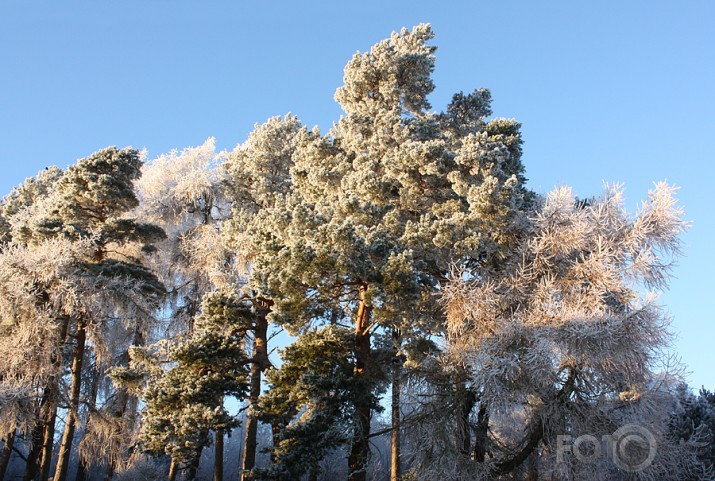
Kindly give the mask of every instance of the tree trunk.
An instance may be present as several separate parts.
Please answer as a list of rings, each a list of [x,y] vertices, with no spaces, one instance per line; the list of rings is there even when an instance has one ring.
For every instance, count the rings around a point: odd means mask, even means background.
[[[455,383],[455,392],[457,408],[457,424],[456,428],[457,442],[457,447],[460,453],[464,456],[470,456],[471,440],[469,417],[476,403],[476,397],[473,392],[466,387],[464,382],[460,380]]]
[[[86,423],[85,424],[85,433],[90,421],[89,417],[96,407],[99,385],[99,382],[101,375],[100,371],[95,364],[92,368],[92,383],[90,388],[89,401],[88,399],[89,406]],[[84,456],[80,456],[75,481],[85,481],[87,478],[87,472],[88,466],[83,457]]]
[[[174,457],[172,455],[169,471],[168,477],[168,481],[175,481],[177,477],[177,475],[178,467]]]
[[[23,481],[34,481],[37,477],[39,473],[39,466],[38,461],[42,450],[44,423],[35,425],[31,434],[31,446],[27,456],[26,465],[23,478]],[[42,410],[42,404],[40,408]]]
[[[269,367],[267,334],[268,326],[267,318],[272,304],[271,300],[259,299],[255,305],[257,315],[253,346],[249,401],[245,429],[240,477],[242,481],[255,466],[257,447],[257,439],[258,421],[253,410],[260,396],[262,371]]]
[[[401,481],[402,477],[400,462],[401,451],[400,440],[400,401],[402,361],[400,357],[400,346],[401,342],[399,329],[393,328],[392,335],[394,354],[392,369],[392,392],[391,409],[392,421],[391,425],[392,429],[391,436],[391,462],[390,481]]]
[[[488,436],[489,416],[486,404],[482,401],[480,401],[480,406],[478,411],[476,431],[475,439],[474,454],[475,461],[482,463],[485,461]]]
[[[59,380],[53,376],[49,381],[45,389],[43,401],[44,406],[41,410],[43,422],[43,433],[42,446],[38,457],[40,476],[40,481],[49,481],[51,466],[53,455],[55,431],[58,406],[59,388],[58,384]],[[69,317],[60,317],[59,338],[59,342],[64,345],[69,327]],[[54,366],[59,369],[62,364],[62,355],[60,354],[53,359]]]
[[[245,479],[247,473],[255,467],[255,457],[257,449],[257,434],[258,420],[251,411],[257,401],[260,394],[261,384],[261,369],[255,362],[251,368],[251,375],[249,401],[245,429],[245,436],[243,446],[243,455],[240,480]]]
[[[66,481],[75,429],[78,413],[80,399],[82,366],[86,336],[86,331],[84,325],[80,323],[75,336],[77,341],[75,348],[72,367],[72,381],[71,386],[68,412],[58,457],[57,466],[55,472],[54,481]]]
[[[348,459],[348,481],[366,481],[366,470],[369,457],[369,443],[371,408],[369,403],[370,393],[366,392],[355,402],[356,414],[356,419],[351,447]],[[367,285],[363,283],[360,287],[360,298],[355,329],[355,349],[356,358],[355,373],[357,382],[366,377],[369,357],[371,352],[370,339],[370,318],[371,308],[366,302]],[[371,387],[366,383],[361,383],[368,391]]]
[[[214,479],[214,481],[223,481],[224,447],[224,433],[223,429],[217,429],[216,433],[215,452]]]
[[[0,460],[0,481],[4,481],[6,472],[8,467],[14,444],[16,433],[14,429],[5,436],[5,442]]]
[[[40,463],[40,481],[48,481],[49,477],[53,454],[54,445],[55,427],[57,412],[57,389],[55,385],[51,390],[49,404],[47,407],[47,411],[44,417],[43,438],[39,461]]]

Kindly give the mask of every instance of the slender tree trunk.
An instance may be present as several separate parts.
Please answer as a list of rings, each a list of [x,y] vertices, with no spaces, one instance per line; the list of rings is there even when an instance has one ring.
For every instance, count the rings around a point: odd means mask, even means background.
[[[42,445],[38,460],[39,464],[40,477],[40,481],[48,481],[49,479],[53,455],[59,392],[58,379],[53,376],[49,381],[44,392],[43,402],[44,406],[41,410],[43,422],[43,434]],[[69,317],[62,317],[60,320],[59,335],[59,341],[62,345],[66,340],[69,323]],[[54,367],[60,370],[62,363],[62,355],[60,354],[53,358]]]
[[[214,481],[223,481],[224,455],[224,433],[223,429],[217,429],[216,433],[215,452],[214,479]]]
[[[486,404],[482,401],[480,401],[480,406],[478,412],[475,438],[474,453],[474,457],[475,461],[482,463],[485,461],[488,436],[489,416]]]
[[[96,365],[92,367],[92,381],[88,403],[89,403],[86,423],[85,424],[85,432],[90,422],[90,418],[91,414],[96,408],[99,385],[99,380],[101,376],[100,370],[99,370]],[[80,455],[75,481],[86,481],[87,477],[88,466],[83,457]]]
[[[52,379],[44,391],[43,404],[41,408],[42,428],[42,442],[37,460],[39,468],[39,477],[40,481],[48,481],[49,477],[53,454],[57,412],[58,408],[57,404],[58,400],[58,387],[56,379]]]
[[[178,467],[175,459],[172,455],[169,471],[168,477],[168,481],[175,481],[177,477],[177,475]]]
[[[455,390],[457,409],[457,424],[456,428],[457,442],[457,447],[462,455],[467,456],[471,456],[471,435],[470,430],[469,417],[476,403],[476,396],[465,385],[461,380],[455,383]]]
[[[75,429],[77,420],[80,399],[82,366],[86,337],[86,331],[84,325],[80,322],[75,336],[77,341],[74,353],[72,369],[72,380],[70,392],[69,407],[61,444],[59,452],[57,466],[55,472],[54,481],[66,481]]]
[[[33,428],[31,435],[31,446],[27,456],[26,465],[23,478],[23,481],[33,481],[38,477],[39,471],[39,457],[41,453],[43,445],[43,437],[44,423],[38,424]]]
[[[261,369],[255,362],[251,368],[251,375],[249,401],[249,407],[247,413],[245,428],[245,433],[241,471],[241,480],[245,479],[247,473],[255,467],[255,457],[257,449],[257,434],[258,420],[251,411],[257,401],[260,394],[261,382]]]
[[[257,315],[254,336],[250,385],[249,403],[246,420],[240,478],[242,481],[255,466],[257,447],[257,441],[258,421],[253,410],[260,396],[262,371],[269,367],[267,334],[268,328],[267,316],[270,312],[272,301],[260,299],[255,306]]]
[[[351,447],[348,459],[348,481],[366,481],[366,470],[369,457],[369,443],[371,408],[369,403],[370,393],[368,392],[363,394],[356,403],[356,420]],[[360,298],[355,329],[355,342],[356,358],[355,373],[358,381],[367,376],[367,366],[371,351],[370,340],[370,318],[371,308],[366,301],[367,284],[361,284],[360,289]],[[366,389],[371,389],[367,383],[363,383]]]
[[[0,459],[0,481],[4,481],[7,469],[14,445],[16,433],[14,429],[5,436],[5,442],[2,453]]]
[[[39,461],[40,467],[40,481],[48,481],[49,477],[53,454],[54,444],[55,428],[57,413],[57,389],[54,385],[50,390],[50,402],[47,407],[47,411],[44,417],[43,438]]]
[[[392,390],[391,413],[392,417],[391,448],[391,470],[390,481],[401,481],[402,477],[400,461],[401,454],[400,417],[400,402],[402,361],[399,354],[401,341],[400,337],[400,333],[397,328],[393,328],[392,337],[393,342],[394,354],[392,369]]]

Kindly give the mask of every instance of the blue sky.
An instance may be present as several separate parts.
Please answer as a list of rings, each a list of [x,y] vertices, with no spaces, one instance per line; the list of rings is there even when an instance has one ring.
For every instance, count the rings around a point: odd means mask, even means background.
[[[715,151],[715,3],[711,1],[493,2],[376,1],[346,2],[125,1],[43,2],[0,0],[0,194],[49,165],[65,166],[107,145],[146,147],[150,158],[172,149],[201,144],[209,136],[216,137],[219,148],[230,149],[245,139],[255,123],[291,111],[308,124],[328,129],[341,113],[332,96],[342,80],[342,68],[356,50],[363,51],[398,28],[430,21],[437,35],[433,43],[438,46],[433,109],[442,110],[454,92],[486,87],[492,90],[495,116],[514,117],[523,123],[525,162],[531,187],[541,193],[567,183],[582,197],[599,193],[603,182],[625,182],[628,204],[634,209],[655,181],[666,179],[681,187],[680,197],[694,225],[685,237],[684,251],[671,286],[661,299],[673,316],[673,329],[679,336],[673,347],[688,367],[690,385],[715,388],[713,289],[715,262],[710,242],[715,236],[712,204]]]

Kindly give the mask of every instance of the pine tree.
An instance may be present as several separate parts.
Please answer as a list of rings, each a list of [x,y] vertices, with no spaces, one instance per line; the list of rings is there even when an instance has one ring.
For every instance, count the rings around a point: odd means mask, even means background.
[[[139,438],[143,449],[149,452],[169,454],[176,467],[186,468],[188,480],[195,478],[202,449],[210,444],[210,430],[217,434],[229,431],[238,425],[237,419],[228,413],[223,403],[224,396],[233,396],[240,400],[245,399],[248,389],[248,366],[250,362],[246,354],[246,335],[256,320],[250,305],[234,296],[215,292],[205,295],[193,332],[186,339],[168,348],[165,359],[161,349],[165,342],[152,349],[133,349],[130,367],[114,369],[113,377],[118,384],[133,385],[146,401]],[[166,370],[161,365],[167,363],[172,367]]]
[[[39,249],[54,239],[61,239],[82,247],[63,273],[60,282],[68,283],[74,299],[62,298],[65,304],[58,307],[66,312],[59,316],[59,344],[63,343],[66,335],[74,339],[69,406],[54,480],[65,481],[79,408],[83,362],[88,333],[96,346],[103,345],[102,331],[107,320],[117,316],[119,311],[134,322],[132,329],[138,334],[142,331],[164,293],[163,287],[154,275],[138,262],[139,247],[146,248],[150,243],[162,238],[165,234],[158,227],[121,216],[137,205],[137,200],[133,190],[133,183],[139,175],[141,162],[138,152],[130,149],[121,150],[110,148],[94,154],[71,167],[54,183],[52,191],[41,203],[23,208],[24,218],[19,213],[21,227],[13,237],[24,243],[27,249]],[[56,405],[54,400],[47,409],[50,414],[45,420],[44,448],[42,454],[42,480],[49,475]],[[42,295],[49,295],[43,285]]]
[[[517,122],[499,119],[488,122],[490,96],[486,91],[457,95],[445,113],[430,113],[427,97],[433,88],[434,47],[427,45],[433,34],[427,24],[405,30],[374,46],[369,52],[356,55],[345,68],[345,84],[335,95],[346,114],[325,137],[317,131],[299,133],[290,173],[292,184],[289,193],[272,207],[261,210],[261,221],[246,228],[246,233],[258,243],[252,277],[275,302],[273,318],[297,334],[317,324],[352,325],[355,380],[365,391],[355,398],[351,429],[349,468],[351,481],[363,481],[368,460],[372,396],[383,389],[387,366],[373,361],[384,356],[384,348],[374,345],[374,335],[399,330],[408,344],[431,333],[441,333],[442,319],[432,297],[447,277],[450,263],[498,263],[500,248],[513,240],[522,220],[519,213],[531,198],[523,187],[519,127]]]
[[[252,478],[281,481],[299,479],[306,473],[317,474],[320,470],[319,463],[326,455],[346,442],[345,433],[349,431],[354,416],[356,398],[365,395],[365,387],[359,384],[365,380],[357,378],[354,373],[354,337],[351,330],[330,325],[321,330],[308,332],[281,352],[283,363],[280,369],[269,370],[267,376],[272,388],[259,401],[261,420],[274,426],[273,462],[269,468],[255,471]],[[374,409],[379,409],[378,398],[371,394],[369,399],[364,401]]]
[[[256,127],[244,144],[240,145],[230,154],[224,168],[226,189],[232,203],[232,215],[222,226],[226,245],[234,252],[234,263],[247,263],[247,270],[251,269],[252,262],[265,248],[261,240],[250,237],[250,232],[263,229],[265,221],[264,210],[275,208],[278,203],[283,201],[292,188],[290,169],[292,165],[296,139],[299,133],[304,130],[296,117],[286,116],[285,118],[275,117]],[[262,372],[271,367],[268,351],[269,316],[274,302],[266,293],[262,283],[242,279],[242,290],[253,305],[256,318],[252,348],[251,384],[241,465],[242,477],[254,468],[256,459],[258,420],[255,408],[260,396]]]
[[[668,424],[669,431],[676,441],[682,443],[694,444],[699,447],[697,454],[699,465],[693,465],[691,471],[681,478],[685,480],[693,480],[702,479],[706,473],[712,473],[715,468],[715,445],[713,441],[715,437],[715,394],[702,387],[697,396],[693,394],[687,384],[681,384],[675,391],[676,404]]]

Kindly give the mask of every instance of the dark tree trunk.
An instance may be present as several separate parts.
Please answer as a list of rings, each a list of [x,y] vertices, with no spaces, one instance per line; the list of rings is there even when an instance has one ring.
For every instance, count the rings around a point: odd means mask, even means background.
[[[258,420],[255,416],[253,409],[260,396],[262,371],[268,368],[270,364],[268,357],[268,343],[267,338],[268,324],[267,317],[270,312],[272,301],[259,298],[254,305],[257,312],[253,346],[249,401],[249,407],[246,420],[240,478],[243,479],[255,466],[257,447]]]
[[[458,381],[455,386],[455,390],[457,409],[457,424],[456,428],[457,442],[457,447],[462,455],[467,456],[471,456],[471,438],[469,417],[476,403],[476,397],[473,392],[466,387],[464,382]]]
[[[75,430],[78,414],[81,389],[81,379],[82,367],[86,337],[86,331],[84,325],[80,323],[75,336],[77,341],[74,352],[72,368],[72,380],[70,392],[69,407],[62,440],[60,447],[54,481],[66,481]]]
[[[14,445],[16,433],[17,431],[13,430],[5,435],[5,441],[2,453],[0,459],[0,481],[4,481],[7,469]]]
[[[364,392],[355,403],[356,417],[352,442],[348,459],[348,481],[366,481],[366,470],[370,452],[369,444],[371,409],[369,402],[371,392]],[[366,302],[367,285],[363,284],[360,288],[360,299],[355,328],[355,346],[356,362],[355,369],[356,381],[359,382],[367,376],[368,362],[371,353],[370,338],[371,337],[369,324],[371,308]],[[370,385],[366,382],[361,382],[365,389],[370,390]]]
[[[214,481],[223,481],[224,455],[224,433],[223,429],[218,429],[216,432],[215,453],[214,476]]]
[[[488,437],[489,416],[486,404],[482,402],[480,405],[478,412],[476,430],[474,450],[474,455],[475,461],[482,463],[485,462]]]
[[[393,343],[394,355],[392,369],[392,394],[391,409],[392,421],[391,425],[392,429],[391,436],[391,462],[390,481],[401,481],[402,477],[400,461],[401,453],[400,438],[400,404],[401,382],[402,360],[400,356],[400,346],[401,342],[399,330],[393,327],[392,339]]]
[[[43,432],[42,447],[38,459],[39,463],[40,481],[49,481],[54,448],[55,427],[58,407],[59,387],[57,378],[52,377],[49,381],[44,393],[43,401],[44,407],[41,411],[43,426]],[[59,338],[61,345],[65,342],[69,325],[69,317],[63,317],[60,319]],[[62,355],[58,354],[53,360],[55,367],[59,369],[62,364]]]
[[[45,397],[46,403],[42,411],[43,427],[42,444],[39,455],[38,461],[39,465],[40,481],[48,481],[49,477],[53,454],[54,446],[55,427],[57,414],[57,405],[58,387],[54,379],[45,391]]]
[[[251,411],[251,409],[257,401],[260,394],[261,384],[261,369],[255,362],[251,368],[251,375],[249,401],[249,407],[245,423],[245,433],[242,466],[241,479],[244,479],[246,474],[255,467],[255,460],[257,448],[257,436],[258,420]]]
[[[43,439],[44,423],[42,424],[37,424],[33,429],[31,436],[31,446],[27,456],[26,465],[23,478],[23,481],[35,481],[39,474],[39,457],[41,453],[43,445]]]

